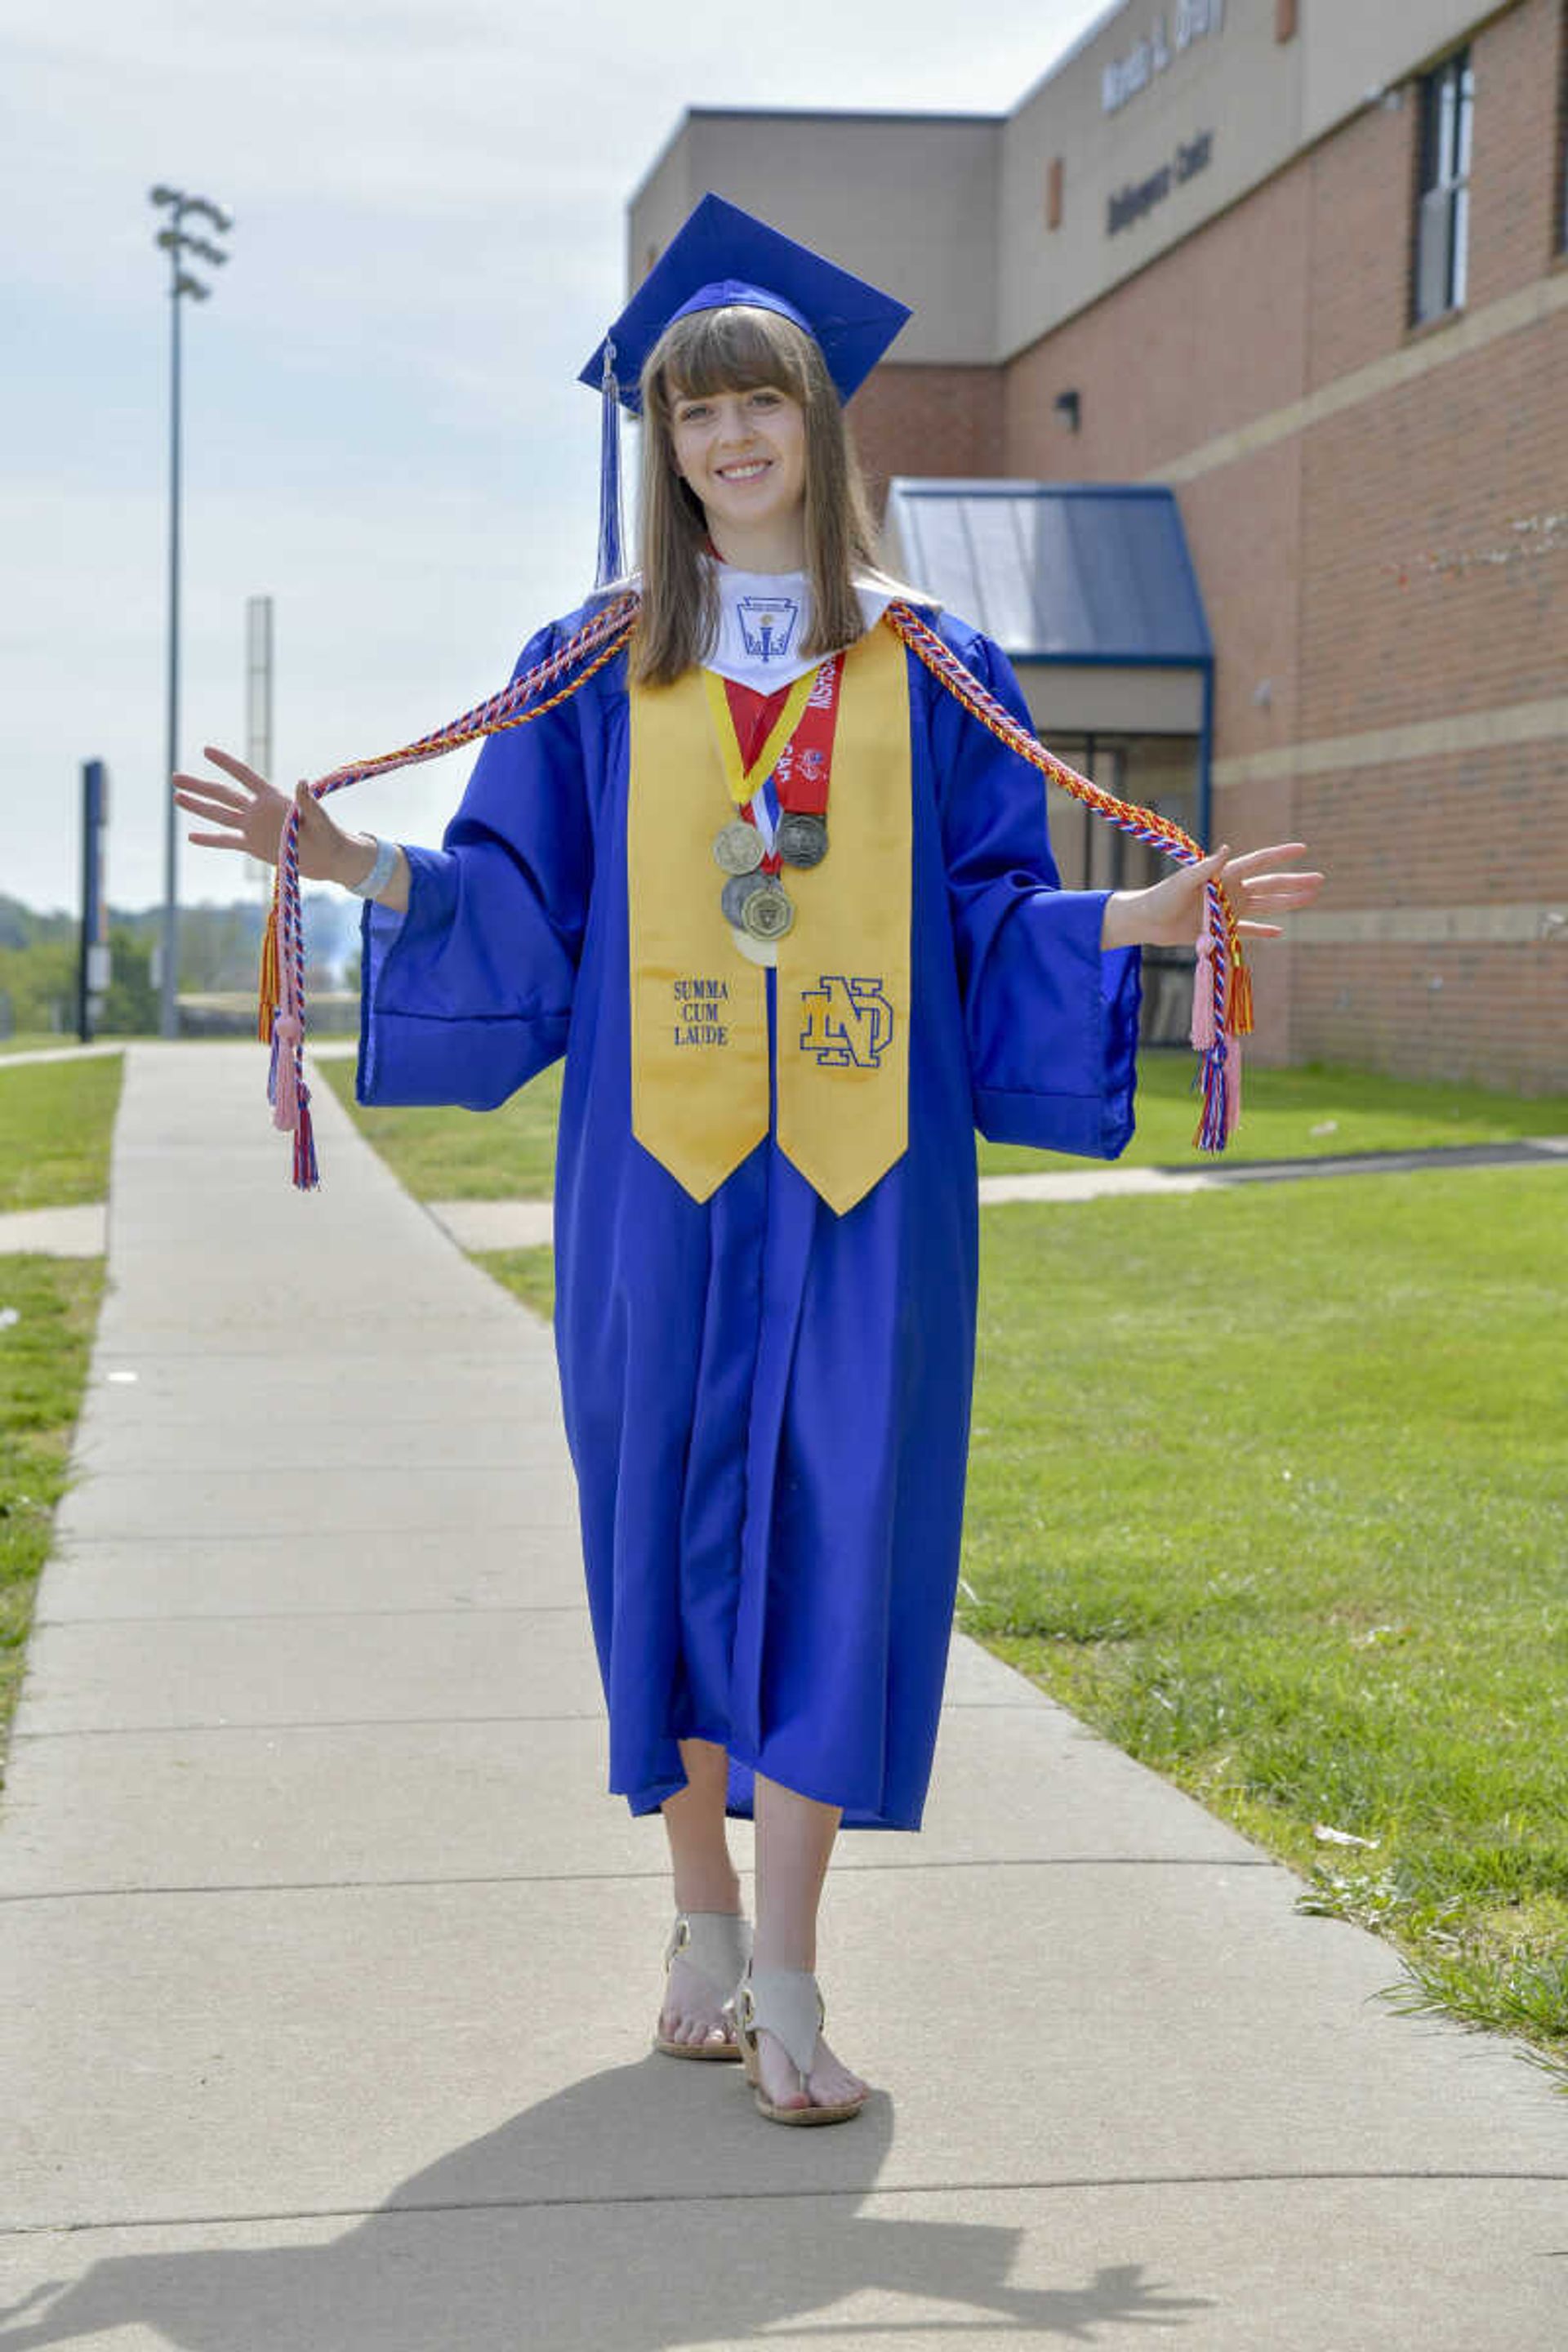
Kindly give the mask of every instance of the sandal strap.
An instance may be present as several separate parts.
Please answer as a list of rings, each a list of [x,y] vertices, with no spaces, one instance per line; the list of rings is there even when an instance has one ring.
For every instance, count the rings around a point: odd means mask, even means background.
[[[677,1956],[706,1979],[725,2000],[732,1999],[749,1963],[752,1946],[752,1924],[741,1914],[692,1911],[677,1916],[665,1953],[666,1970]]]
[[[780,2042],[805,2084],[811,2072],[826,2013],[816,1979],[811,1971],[776,1969],[748,1971],[740,1988],[739,2021],[749,2035],[765,2030]]]

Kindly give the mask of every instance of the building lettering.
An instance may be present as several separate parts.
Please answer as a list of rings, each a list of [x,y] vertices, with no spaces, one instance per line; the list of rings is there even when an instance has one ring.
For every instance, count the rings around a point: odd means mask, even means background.
[[[1109,62],[1102,71],[1101,91],[1102,112],[1114,113],[1149,86],[1155,75],[1169,68],[1173,55],[1181,55],[1198,39],[1224,30],[1226,0],[1178,0],[1169,22],[1164,16],[1156,17],[1149,34],[1121,58]]]
[[[1168,197],[1173,186],[1184,184],[1208,166],[1213,157],[1214,133],[1205,131],[1178,147],[1174,158],[1137,184],[1131,184],[1113,193],[1108,200],[1107,234],[1112,236],[1140,221]]]

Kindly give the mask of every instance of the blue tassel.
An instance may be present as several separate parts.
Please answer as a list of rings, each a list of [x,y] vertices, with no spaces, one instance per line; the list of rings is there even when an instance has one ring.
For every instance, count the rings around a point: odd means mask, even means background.
[[[605,339],[601,385],[602,411],[600,504],[595,590],[604,590],[621,577],[624,571],[620,465],[619,389],[614,370],[615,346],[612,339]]]

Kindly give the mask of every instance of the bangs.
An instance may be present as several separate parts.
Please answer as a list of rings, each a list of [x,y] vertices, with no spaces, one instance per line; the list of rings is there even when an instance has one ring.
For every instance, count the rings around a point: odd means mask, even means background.
[[[645,396],[656,387],[666,402],[677,396],[705,398],[724,391],[746,391],[768,384],[784,392],[805,407],[808,397],[808,341],[793,322],[775,313],[751,307],[731,306],[695,312],[672,323],[651,353],[645,373]]]

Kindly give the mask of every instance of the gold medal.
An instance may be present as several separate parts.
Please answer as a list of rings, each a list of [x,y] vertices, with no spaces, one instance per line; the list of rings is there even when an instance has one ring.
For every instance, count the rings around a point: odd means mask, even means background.
[[[725,874],[731,877],[741,877],[752,873],[761,866],[764,854],[763,840],[756,827],[741,820],[735,820],[725,825],[713,839],[712,851],[715,861]]]
[[[774,940],[787,933],[794,926],[795,911],[793,902],[775,880],[763,879],[745,898],[741,909],[741,926],[754,939],[766,941]]]

